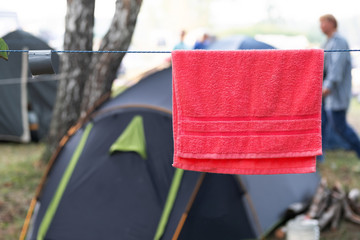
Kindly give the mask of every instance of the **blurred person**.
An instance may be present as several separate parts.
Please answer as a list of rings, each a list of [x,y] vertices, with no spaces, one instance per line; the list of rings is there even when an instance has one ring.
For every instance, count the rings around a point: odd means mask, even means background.
[[[210,41],[210,36],[206,33],[204,33],[199,41],[196,41],[195,46],[194,44],[194,49],[207,49],[208,45],[209,47]]]
[[[28,117],[29,127],[31,139],[31,141],[35,142],[39,142],[39,132],[38,134],[39,128],[39,121],[38,117],[36,113],[33,109],[31,104],[29,102],[27,107],[28,111]]]
[[[174,50],[189,49],[189,47],[185,44],[184,39],[185,41],[186,31],[184,30],[182,30],[180,34],[180,42],[178,43],[174,46]]]
[[[351,149],[355,151],[360,160],[360,141],[358,136],[346,120],[346,114],[350,103],[351,95],[351,72],[352,66],[350,52],[327,52],[324,57],[324,71],[323,90],[322,90],[324,109],[326,114],[322,119],[323,137],[325,140],[327,135],[324,128],[324,124],[329,123],[345,141],[349,143]],[[337,21],[334,16],[330,14],[327,14],[320,17],[320,27],[323,33],[327,36],[327,40],[322,47],[326,50],[332,50],[339,49],[348,50],[349,48],[348,44],[345,38],[338,33],[337,28]]]

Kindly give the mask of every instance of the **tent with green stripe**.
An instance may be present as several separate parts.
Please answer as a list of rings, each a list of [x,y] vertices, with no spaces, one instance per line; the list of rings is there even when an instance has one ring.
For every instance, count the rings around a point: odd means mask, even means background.
[[[71,129],[54,156],[32,203],[22,233],[23,238],[31,240],[54,239],[137,239],[258,239],[264,236],[283,219],[287,207],[294,202],[310,202],[318,184],[319,176],[314,174],[246,176],[204,173],[180,170],[172,167],[173,142],[171,109],[172,105],[171,66],[166,66],[145,77],[135,85],[117,96],[105,101],[93,112]]]

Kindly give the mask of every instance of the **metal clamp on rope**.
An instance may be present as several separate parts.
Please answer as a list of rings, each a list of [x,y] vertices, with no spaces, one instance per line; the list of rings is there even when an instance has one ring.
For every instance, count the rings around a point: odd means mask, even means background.
[[[54,74],[55,72],[53,65],[54,61],[54,55],[52,51],[53,50],[29,50],[28,55],[30,71],[31,71],[32,75],[50,74]]]

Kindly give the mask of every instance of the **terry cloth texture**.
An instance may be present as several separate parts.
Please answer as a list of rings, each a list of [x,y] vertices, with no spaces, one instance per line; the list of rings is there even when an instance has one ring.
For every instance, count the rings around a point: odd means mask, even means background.
[[[173,76],[173,120],[174,142],[174,159],[173,166],[187,170],[233,174],[274,174],[307,173],[316,171],[316,155],[321,155],[321,102],[323,65],[324,51],[320,50],[251,50],[229,51],[187,51],[181,50],[172,52]]]

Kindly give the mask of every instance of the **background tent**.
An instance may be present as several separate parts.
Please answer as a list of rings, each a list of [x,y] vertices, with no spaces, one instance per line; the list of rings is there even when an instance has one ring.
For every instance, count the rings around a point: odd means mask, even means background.
[[[175,236],[180,239],[242,239],[259,238],[272,229],[283,217],[287,207],[294,202],[309,202],[318,186],[319,176],[315,174],[248,176],[202,173],[175,169],[171,166],[173,153],[171,104],[172,94],[171,66],[165,66],[156,72],[144,78],[135,85],[117,96],[103,103],[99,108],[69,131],[68,135],[56,154],[44,179],[42,191],[38,192],[32,203],[27,220],[34,211],[26,239],[171,239]],[[27,227],[25,223],[23,233]]]
[[[263,42],[257,41],[256,39],[249,37],[240,35],[237,35],[229,37],[216,41],[209,46],[208,49],[215,50],[222,50],[251,49],[274,49],[274,47],[270,45]]]
[[[9,61],[0,61],[0,92],[2,101],[0,101],[0,140],[25,142],[30,141],[28,121],[28,104],[31,104],[32,109],[37,115],[39,123],[39,128],[38,132],[40,139],[47,133],[51,119],[53,107],[55,102],[57,86],[57,82],[52,80],[54,80],[54,76],[47,75],[39,76],[33,79],[27,65],[23,67],[22,57],[24,53],[14,53],[9,54]],[[44,50],[51,49],[44,41],[24,31],[17,30],[2,37],[8,45],[10,50],[21,50],[25,49],[32,50]],[[54,68],[58,69],[58,55],[56,54],[54,58],[55,62]],[[23,71],[25,71],[23,81],[21,81]],[[25,52],[25,60],[28,59]]]

